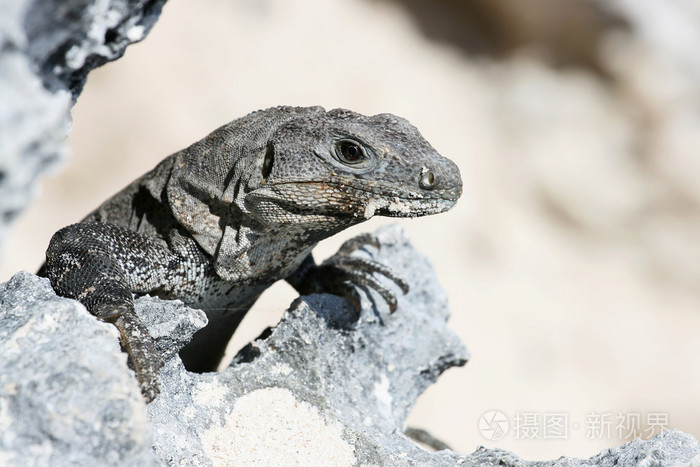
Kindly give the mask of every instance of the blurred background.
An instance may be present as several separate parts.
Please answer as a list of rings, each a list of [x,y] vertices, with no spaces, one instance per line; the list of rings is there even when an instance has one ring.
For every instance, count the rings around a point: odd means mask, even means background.
[[[695,0],[432,0],[335,0],[330,2],[269,0],[170,1],[145,42],[128,48],[124,57],[93,72],[73,111],[74,125],[69,141],[71,156],[54,178],[44,180],[41,195],[11,230],[0,268],[0,282],[22,269],[36,271],[53,231],[78,219],[168,155],[191,144],[220,125],[257,109],[283,104],[348,108],[366,114],[390,112],[410,119],[439,152],[458,163],[466,186],[456,209],[438,216],[402,221],[416,247],[431,259],[452,303],[451,325],[473,354],[466,367],[450,370],[420,398],[409,420],[466,454],[480,445],[508,449],[531,461],[564,455],[586,457],[639,436],[645,439],[665,426],[700,437],[700,3]],[[246,319],[232,347],[233,351],[277,321],[295,293],[282,282],[267,292]],[[344,239],[390,221],[375,218],[318,246],[317,259],[331,255]],[[478,427],[481,416],[494,409],[504,414],[509,430],[502,438]]]

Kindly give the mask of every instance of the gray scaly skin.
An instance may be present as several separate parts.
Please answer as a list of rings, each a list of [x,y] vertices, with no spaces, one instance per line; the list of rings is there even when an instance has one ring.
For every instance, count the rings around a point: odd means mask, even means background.
[[[120,332],[122,344],[131,356],[144,395],[149,401],[158,394],[158,375],[162,362],[150,336],[135,314],[133,295],[149,294],[182,301],[206,312],[209,322],[180,353],[186,368],[195,371],[214,371],[234,330],[261,293],[277,280],[285,279],[302,294],[329,292],[359,300],[351,283],[368,286],[378,291],[394,311],[397,302],[393,292],[372,275],[378,273],[394,281],[406,292],[408,286],[385,265],[348,255],[365,242],[373,243],[371,235],[346,243],[338,254],[318,267],[310,252],[319,241],[375,215],[411,218],[450,210],[462,192],[462,183],[457,165],[439,155],[408,121],[387,113],[368,117],[342,109],[278,107],[255,112],[219,128],[199,142],[164,159],[159,165],[126,187],[77,224],[59,230],[51,240],[41,274],[48,277],[57,293],[81,301],[93,315],[114,323]]]

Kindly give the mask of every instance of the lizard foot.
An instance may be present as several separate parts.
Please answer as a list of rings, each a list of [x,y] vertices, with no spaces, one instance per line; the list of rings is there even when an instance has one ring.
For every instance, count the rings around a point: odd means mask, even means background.
[[[319,275],[323,277],[324,289],[348,298],[359,307],[360,300],[357,290],[353,285],[362,285],[373,289],[378,292],[388,305],[391,313],[395,312],[397,305],[396,294],[377,279],[374,274],[381,274],[399,286],[404,294],[408,293],[409,289],[408,283],[388,266],[373,260],[354,256],[350,254],[364,246],[369,245],[379,249],[379,243],[373,234],[366,233],[353,238],[345,242],[339,249],[337,254],[322,263],[318,268]]]
[[[159,394],[160,388],[159,374],[163,366],[163,362],[152,338],[144,325],[129,305],[121,306],[101,306],[96,308],[93,313],[99,319],[112,324],[118,329],[122,346],[130,358],[144,399],[149,403]]]

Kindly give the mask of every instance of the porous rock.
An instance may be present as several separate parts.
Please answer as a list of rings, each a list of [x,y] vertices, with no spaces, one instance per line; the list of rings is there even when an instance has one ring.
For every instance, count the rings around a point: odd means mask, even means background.
[[[93,69],[107,62],[121,57],[129,44],[143,39],[157,19],[165,0],[13,0],[0,2],[0,111],[0,247],[9,225],[33,197],[38,177],[53,167],[65,154],[64,141],[71,127],[70,108],[81,91],[87,75]]]
[[[368,247],[355,252],[392,265],[411,284],[410,293],[398,296],[398,309],[393,315],[375,292],[365,290],[360,314],[342,299],[327,295],[304,296],[293,303],[279,324],[242,350],[225,371],[198,375],[185,370],[176,352],[207,319],[201,311],[190,309],[181,304],[144,296],[136,301],[137,310],[166,357],[160,395],[147,407],[140,397],[134,376],[117,344],[117,331],[93,318],[79,303],[55,296],[46,280],[21,272],[0,287],[0,457],[0,464],[17,465],[29,458],[46,465],[98,464],[103,465],[250,465],[457,465],[568,466],[591,465],[675,465],[700,459],[700,446],[691,436],[677,431],[664,432],[647,441],[636,440],[585,460],[566,458],[544,462],[526,462],[508,451],[480,448],[468,456],[445,450],[434,453],[422,449],[403,434],[405,419],[419,394],[447,368],[465,363],[469,355],[460,340],[446,327],[447,301],[426,259],[411,247],[401,228],[391,227],[377,230],[380,248]]]
[[[97,321],[78,302],[56,296],[47,280],[26,272],[20,272],[0,286],[0,465],[93,465],[97,460],[104,465],[152,465],[156,462],[151,449],[151,431],[142,397],[127,364],[126,354],[120,351],[117,332],[111,325]]]

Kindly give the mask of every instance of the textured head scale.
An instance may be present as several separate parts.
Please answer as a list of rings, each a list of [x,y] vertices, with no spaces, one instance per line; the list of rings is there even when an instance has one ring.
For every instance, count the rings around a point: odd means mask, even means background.
[[[168,201],[179,224],[186,228],[204,250],[214,256],[227,235],[235,235],[244,213],[236,209],[235,195],[248,189],[241,186],[241,182],[255,184],[259,180],[270,136],[284,122],[296,118],[326,112],[322,107],[277,107],[254,112],[220,127],[201,140],[173,155],[175,162],[166,188]]]

